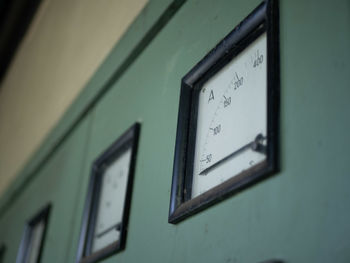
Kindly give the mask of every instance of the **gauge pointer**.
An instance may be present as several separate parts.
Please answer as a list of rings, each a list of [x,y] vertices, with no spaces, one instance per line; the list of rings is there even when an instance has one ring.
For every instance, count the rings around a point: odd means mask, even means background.
[[[263,140],[267,139],[261,133],[257,135],[253,141],[248,143],[222,159],[216,162],[210,166],[206,168],[199,173],[199,175],[203,175],[208,173],[208,172],[216,167],[223,162],[237,155],[245,150],[250,149],[257,152],[264,154],[266,154],[266,146],[262,144]]]
[[[115,229],[116,231],[120,231],[121,229],[121,223],[117,223],[117,224],[111,226],[100,233],[95,235],[97,236],[95,237],[99,238],[111,231]]]

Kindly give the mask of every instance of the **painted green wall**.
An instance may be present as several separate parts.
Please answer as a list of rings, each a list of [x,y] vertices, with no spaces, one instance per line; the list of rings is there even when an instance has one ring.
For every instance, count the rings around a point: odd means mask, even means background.
[[[43,253],[42,262],[73,262],[75,251],[71,251],[73,236],[71,235],[75,221],[81,221],[75,216],[77,205],[76,199],[81,195],[83,189],[80,181],[85,162],[85,152],[87,147],[90,119],[92,118],[86,117],[78,126],[71,135],[38,171],[31,181],[27,182],[25,189],[21,192],[17,198],[0,218],[0,236],[1,242],[5,242],[6,246],[5,262],[15,262],[18,249],[26,221],[31,218],[42,208],[50,202],[53,206],[50,215],[46,241]]]
[[[8,248],[5,257],[5,263],[14,262],[24,226],[24,222],[44,204],[50,200],[53,205],[49,226],[48,238],[44,248],[43,262],[74,262],[91,162],[135,121],[140,121],[142,126],[133,193],[126,250],[103,261],[107,263],[113,262],[258,262],[272,258],[279,258],[289,262],[350,262],[350,200],[348,163],[350,162],[348,132],[350,128],[349,116],[350,80],[350,4],[348,0],[325,1],[280,1],[281,61],[281,172],[274,176],[176,225],[167,224],[180,85],[181,77],[260,2],[255,0],[211,0],[189,1],[185,2],[165,26],[121,75],[64,139],[50,156],[44,160],[13,202],[2,208],[0,216],[0,242],[5,242]],[[110,62],[103,65],[101,71],[111,71],[113,66]]]

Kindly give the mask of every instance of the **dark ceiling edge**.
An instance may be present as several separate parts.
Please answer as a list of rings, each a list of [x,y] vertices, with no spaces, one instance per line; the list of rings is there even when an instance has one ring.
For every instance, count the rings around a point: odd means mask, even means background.
[[[12,60],[24,36],[28,29],[41,2],[41,0],[14,0],[10,1],[6,0],[0,0],[0,83],[2,82]]]

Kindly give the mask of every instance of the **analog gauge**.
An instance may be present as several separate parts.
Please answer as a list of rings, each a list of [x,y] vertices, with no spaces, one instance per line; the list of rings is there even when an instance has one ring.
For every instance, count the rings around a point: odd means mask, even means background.
[[[31,233],[30,240],[27,253],[27,261],[24,261],[30,263],[34,263],[38,262],[39,255],[41,243],[43,237],[45,226],[45,224],[42,220],[32,228]]]
[[[276,172],[278,168],[279,76],[278,0],[265,0],[254,10],[183,77],[181,87],[172,187],[169,214],[169,223],[176,223],[204,209]]]
[[[134,173],[140,124],[136,123],[122,135],[107,149],[96,160],[93,164],[92,172],[85,210],[78,252],[78,262],[94,262],[107,257],[125,248],[129,212],[133,178]]]
[[[18,254],[17,262],[35,263],[40,262],[40,259],[44,243],[44,241],[51,205],[48,205],[38,213],[31,219],[29,220],[25,230],[23,236]]]

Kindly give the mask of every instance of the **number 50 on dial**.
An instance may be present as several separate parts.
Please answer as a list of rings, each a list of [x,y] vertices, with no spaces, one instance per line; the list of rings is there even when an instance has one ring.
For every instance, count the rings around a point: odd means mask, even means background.
[[[169,223],[175,223],[195,213],[276,171],[278,154],[279,75],[278,14],[277,1],[270,0],[262,3],[183,78],[180,100],[173,177],[169,219]]]

